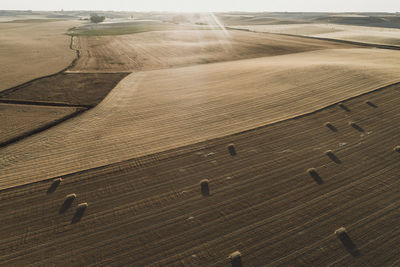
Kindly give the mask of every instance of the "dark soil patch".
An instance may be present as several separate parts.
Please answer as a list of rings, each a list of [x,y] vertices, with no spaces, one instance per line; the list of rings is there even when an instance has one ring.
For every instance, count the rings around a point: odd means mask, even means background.
[[[37,79],[16,87],[4,91],[0,93],[0,100],[10,100],[52,103],[60,103],[70,105],[95,106],[104,99],[111,90],[125,77],[130,73],[60,73],[53,76]]]

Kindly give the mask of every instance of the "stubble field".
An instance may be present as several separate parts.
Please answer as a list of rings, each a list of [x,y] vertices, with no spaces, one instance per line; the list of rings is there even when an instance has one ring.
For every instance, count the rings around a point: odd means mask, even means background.
[[[400,232],[397,226],[399,195],[398,179],[399,167],[400,93],[400,52],[298,37],[233,30],[156,30],[148,32],[108,36],[75,36],[71,48],[79,50],[80,57],[67,71],[0,92],[1,132],[6,137],[24,132],[27,126],[46,123],[83,106],[89,110],[49,129],[29,135],[0,148],[0,226],[0,264],[5,265],[114,265],[161,266],[229,266],[228,255],[237,250],[241,252],[244,266],[281,265],[343,266],[398,265],[400,261],[396,249],[400,244]],[[339,34],[345,31],[317,25],[296,25],[307,34]],[[44,62],[32,60],[22,71],[20,83],[28,76],[47,75],[30,71]],[[341,242],[333,232],[345,226],[351,241]],[[199,182],[209,178],[210,195],[202,195]],[[74,51],[67,46],[69,39],[58,36],[64,55]],[[62,59],[53,65],[54,53],[45,63],[54,70],[65,63]],[[228,144],[233,144],[237,153],[228,153]],[[11,85],[17,81],[9,74],[6,79]],[[379,39],[384,35],[364,32]],[[59,30],[60,24],[48,31]],[[16,117],[22,124],[15,125]]]
[[[39,77],[56,73],[69,66],[76,56],[76,52],[70,49],[70,36],[64,35],[70,27],[78,26],[81,22],[73,21],[53,21],[49,22],[45,21],[40,23],[32,22],[24,22],[14,23],[10,22],[4,23],[0,23],[0,58],[1,62],[0,67],[0,91],[4,90]]]
[[[42,140],[38,135],[0,150],[0,166],[4,167],[0,183],[3,188],[109,164],[136,157],[231,134],[303,114],[398,81],[400,73],[400,53],[396,51],[351,48],[353,49],[322,50],[279,56],[219,63],[172,69],[137,72],[128,76],[95,108],[46,132],[46,139]],[[6,160],[8,155],[14,158],[12,165]],[[35,151],[35,153],[26,153],[27,149]]]
[[[8,265],[36,264],[41,265],[109,265],[115,264],[145,266],[186,265],[229,266],[228,255],[237,250],[241,252],[244,266],[266,265],[355,265],[396,265],[400,262],[395,249],[400,245],[399,229],[397,225],[399,196],[398,175],[400,154],[392,150],[400,139],[393,138],[400,129],[399,112],[399,85],[343,102],[348,111],[335,105],[310,115],[250,131],[143,157],[106,167],[65,176],[60,185],[50,192],[53,182],[49,180],[3,191],[0,204],[3,214],[0,219],[3,237],[0,242],[1,262]],[[349,253],[333,232],[342,226],[346,227],[354,246]],[[206,177],[210,182],[210,196],[202,196],[199,182]],[[84,202],[90,204],[78,223],[75,219],[77,205]],[[67,210],[62,209],[66,195],[76,193],[76,198]],[[230,156],[226,146],[231,143],[235,144],[237,155]],[[314,180],[306,171],[314,167],[320,177]],[[328,121],[336,128],[335,132],[324,125]],[[333,150],[333,159],[324,154],[329,150]],[[357,129],[348,124],[352,121],[359,125]]]
[[[344,47],[343,45],[327,42],[310,40],[306,41],[298,38],[232,31],[228,31],[220,30],[192,30],[170,31],[154,31],[129,35],[111,36],[79,36],[74,39],[74,48],[80,50],[81,56],[75,67],[71,69],[72,72],[137,71],[176,67],[217,62],[288,54],[325,49],[331,49]]]

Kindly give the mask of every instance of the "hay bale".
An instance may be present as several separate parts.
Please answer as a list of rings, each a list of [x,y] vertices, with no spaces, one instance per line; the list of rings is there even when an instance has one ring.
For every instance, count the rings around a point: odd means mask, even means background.
[[[356,123],[352,121],[348,123],[350,124],[349,125],[355,129],[360,132],[364,132],[363,128],[361,127]]]
[[[228,150],[231,156],[235,156],[237,153],[236,154],[236,149],[234,145],[235,144],[229,144],[228,146]]]
[[[345,247],[348,252],[354,256],[358,256],[359,254],[359,252],[356,246],[351,239],[347,232],[346,228],[342,227],[341,227],[335,231],[335,234]]]
[[[77,208],[77,210],[82,210],[80,211],[84,210],[83,211],[87,209],[88,205],[88,203],[84,202],[86,203],[80,203]]]
[[[80,203],[78,206],[74,216],[71,223],[73,224],[79,222],[82,218],[84,213],[88,206],[89,205],[85,202],[86,203]]]
[[[77,195],[73,193],[74,194],[71,194],[67,195],[59,211],[61,213],[62,213],[69,209],[71,206],[74,200],[76,199]]]
[[[373,103],[370,101],[366,101],[365,103],[370,106],[374,108],[377,108],[377,106]]]
[[[243,266],[241,258],[242,256],[240,252],[238,251],[234,251],[236,252],[231,253],[228,258],[229,258],[229,259],[231,263],[232,267],[241,267]]]
[[[338,164],[342,163],[341,162],[339,158],[334,154],[332,150],[329,150],[324,153],[334,162]]]
[[[62,178],[58,178],[54,179],[50,187],[48,188],[47,193],[48,194],[50,194],[54,192],[58,187],[61,183],[62,182]]]
[[[210,194],[209,181],[208,179],[204,179],[200,181],[201,188],[201,192],[203,196],[209,196]]]
[[[350,109],[343,103],[338,103],[338,106],[347,112],[350,112]]]
[[[72,200],[76,199],[77,195],[74,193],[68,195],[67,194],[66,199],[72,199]]]
[[[339,238],[343,236],[345,234],[347,234],[347,231],[345,227],[341,227],[335,231],[335,235]]]
[[[326,125],[325,126],[329,128],[331,131],[336,132],[337,132],[337,128],[329,122],[328,122],[324,124]]]
[[[393,151],[400,153],[400,145],[399,145],[395,147],[394,147]]]
[[[307,170],[307,173],[313,178],[315,182],[321,185],[322,183],[323,185],[323,181],[322,179],[315,168],[311,168]]]

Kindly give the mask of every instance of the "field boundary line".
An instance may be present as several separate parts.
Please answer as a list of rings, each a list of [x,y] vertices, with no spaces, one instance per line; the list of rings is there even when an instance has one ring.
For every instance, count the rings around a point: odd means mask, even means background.
[[[37,133],[41,132],[59,124],[60,123],[65,121],[76,116],[77,116],[87,110],[89,109],[85,108],[77,108],[77,110],[72,113],[60,118],[39,127],[26,132],[19,135],[10,139],[0,143],[0,149],[4,147],[19,141],[23,139],[31,136]]]
[[[239,31],[243,31],[257,33],[271,34],[283,36],[295,37],[309,39],[310,39],[333,42],[345,44],[356,45],[366,47],[383,49],[394,50],[400,50],[400,46],[390,45],[381,44],[369,43],[360,42],[347,40],[343,40],[331,38],[319,37],[302,35],[290,34],[281,33],[267,32],[261,32],[248,29],[243,29],[231,27],[226,27],[226,29]]]
[[[41,106],[45,106],[64,107],[69,107],[84,108],[88,109],[94,107],[94,105],[78,105],[65,103],[59,102],[52,102],[32,101],[19,100],[9,99],[4,99],[0,98],[0,103],[9,104],[28,105]]]

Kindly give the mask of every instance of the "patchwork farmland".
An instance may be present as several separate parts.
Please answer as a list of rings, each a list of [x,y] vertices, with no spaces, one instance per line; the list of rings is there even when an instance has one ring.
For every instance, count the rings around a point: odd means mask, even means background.
[[[287,14],[294,30],[304,29],[304,34],[280,35],[283,19],[281,14],[247,15],[226,14],[197,16],[188,14],[184,23],[177,23],[172,14],[153,14],[154,20],[146,22],[148,14],[135,14],[143,20],[94,25],[81,20],[0,22],[0,28],[15,27],[14,35],[31,40],[18,25],[22,23],[46,35],[45,27],[59,39],[62,55],[73,55],[66,61],[40,57],[22,70],[22,76],[5,75],[0,78],[6,82],[0,93],[0,200],[1,218],[0,264],[6,266],[43,265],[80,266],[85,265],[184,266],[367,266],[397,266],[400,261],[396,248],[400,245],[400,233],[396,223],[400,198],[398,187],[400,131],[400,50],[379,48],[379,44],[396,45],[396,42],[374,42],[383,36],[367,27],[364,35],[378,38],[350,43],[339,42],[344,38],[328,35],[331,40],[309,39],[316,34],[335,34],[360,25],[334,25],[335,31],[316,23],[304,23],[309,15]],[[39,69],[42,58],[49,69]],[[397,37],[396,30],[382,28]],[[25,42],[32,49],[39,44]],[[75,25],[69,28],[57,28],[61,25]],[[129,14],[110,13],[117,17]]]

